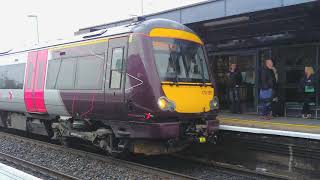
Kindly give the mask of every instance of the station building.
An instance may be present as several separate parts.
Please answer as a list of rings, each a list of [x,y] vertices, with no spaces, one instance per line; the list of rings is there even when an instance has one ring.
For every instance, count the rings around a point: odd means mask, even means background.
[[[195,4],[153,14],[145,15],[146,19],[159,18],[164,18],[173,20],[186,25],[199,34],[205,43],[209,58],[209,62],[217,84],[222,111],[228,112],[229,107],[229,103],[226,91],[226,75],[229,68],[229,64],[234,63],[238,64],[242,74],[243,80],[241,88],[242,109],[245,114],[256,114],[259,108],[259,97],[258,99],[260,72],[263,60],[270,58],[273,60],[278,72],[280,99],[283,105],[283,116],[300,116],[301,102],[301,94],[298,89],[300,80],[303,76],[305,66],[312,66],[318,73],[320,60],[320,2],[312,0],[212,0]],[[132,19],[128,19],[120,21],[81,29],[75,33],[76,35],[90,32],[106,28],[130,23]],[[318,94],[312,104],[313,117],[320,118],[320,101]],[[319,88],[317,88],[317,94],[319,93]]]

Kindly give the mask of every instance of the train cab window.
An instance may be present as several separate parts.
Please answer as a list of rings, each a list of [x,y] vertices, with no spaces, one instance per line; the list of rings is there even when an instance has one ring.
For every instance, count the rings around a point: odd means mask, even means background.
[[[158,73],[162,81],[190,82],[209,82],[209,76],[207,66],[205,59],[204,52],[202,48],[199,44],[183,40],[171,39],[160,39],[154,39],[153,44],[154,55]]]
[[[111,69],[110,72],[110,85],[109,87],[113,89],[119,89],[121,86],[122,71],[123,63],[124,49],[122,46],[121,48],[117,47],[119,48],[114,48],[112,51]]]
[[[75,88],[78,89],[101,89],[102,87],[103,68],[104,58],[104,54],[100,55],[78,57],[77,64],[76,83]]]

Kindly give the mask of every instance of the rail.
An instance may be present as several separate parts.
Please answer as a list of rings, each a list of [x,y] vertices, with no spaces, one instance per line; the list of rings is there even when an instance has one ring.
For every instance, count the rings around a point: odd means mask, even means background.
[[[36,145],[43,146],[56,149],[57,150],[61,150],[66,151],[70,153],[78,155],[82,157],[91,158],[95,160],[99,160],[103,162],[116,163],[122,166],[152,174],[170,179],[176,179],[180,180],[189,179],[198,179],[198,178],[178,173],[166,170],[145,165],[128,161],[115,158],[108,156],[101,155],[89,152],[76,149],[68,148],[55,144],[45,142],[16,135],[4,132],[0,132],[0,136],[7,138],[12,138],[16,140],[35,144]],[[28,167],[33,167],[39,171],[54,177],[58,177],[58,179],[78,179],[67,175],[63,178],[64,175],[58,172],[52,172],[50,169],[36,165],[37,164],[30,163],[20,159],[5,154],[2,156],[3,153],[0,153],[0,158],[3,158],[9,161],[15,161],[19,164],[24,164]]]
[[[179,154],[174,154],[173,157],[179,158],[185,160],[191,161],[199,163],[213,167],[223,171],[230,172],[228,173],[233,172],[233,173],[243,177],[247,177],[250,178],[254,177],[260,179],[270,179],[285,180],[289,180],[290,178],[286,176],[281,175],[267,172],[251,170],[241,166],[238,166],[230,164],[222,163],[200,159],[195,157],[178,155]]]
[[[10,155],[6,154],[0,152],[0,159],[4,160],[11,163],[21,166],[22,166],[27,169],[30,169],[36,172],[39,172],[44,175],[55,178],[55,179],[72,180],[80,180],[77,178],[72,176],[59,172],[51,170],[50,169],[43,166],[38,165],[24,160]]]

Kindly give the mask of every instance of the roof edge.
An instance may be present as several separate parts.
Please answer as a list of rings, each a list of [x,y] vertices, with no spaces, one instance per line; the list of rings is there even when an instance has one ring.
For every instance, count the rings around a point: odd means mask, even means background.
[[[217,1],[224,1],[222,0],[208,0],[206,1],[200,2],[192,4],[182,6],[171,9],[169,9],[153,13],[144,15],[141,17],[147,17],[156,15],[166,13],[175,11],[184,9],[201,5],[206,4]],[[124,19],[107,23],[97,25],[93,26],[86,27],[84,28],[80,28],[77,32],[81,31],[85,31],[85,30],[97,28],[103,26],[107,26],[109,25],[123,23],[131,20],[134,18],[126,18],[128,19]]]

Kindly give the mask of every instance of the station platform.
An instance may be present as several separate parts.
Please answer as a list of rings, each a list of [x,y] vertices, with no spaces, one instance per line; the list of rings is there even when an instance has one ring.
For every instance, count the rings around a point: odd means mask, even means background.
[[[320,140],[320,119],[309,119],[286,117],[280,117],[274,118],[270,120],[262,120],[261,116],[255,115],[235,114],[231,114],[223,113],[219,114],[218,118],[220,121],[220,129],[223,130],[243,132],[259,134],[264,134],[284,136],[291,137],[303,138],[307,139]]]
[[[36,177],[19,170],[4,164],[0,163],[0,179],[3,180],[40,180],[40,179]]]

